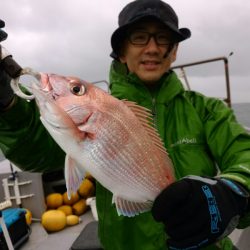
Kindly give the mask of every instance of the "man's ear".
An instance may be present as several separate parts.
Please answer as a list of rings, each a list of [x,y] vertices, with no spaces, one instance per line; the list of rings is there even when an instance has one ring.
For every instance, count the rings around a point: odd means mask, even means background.
[[[123,42],[120,46],[119,51],[119,58],[120,62],[125,64],[126,62],[127,64],[126,55],[126,44],[123,40]]]
[[[122,63],[126,63],[126,57],[124,55],[120,55],[119,58],[120,62]]]
[[[175,62],[177,58],[177,53],[179,44],[177,43],[176,43],[173,48],[171,52],[172,56],[171,54],[171,63]]]

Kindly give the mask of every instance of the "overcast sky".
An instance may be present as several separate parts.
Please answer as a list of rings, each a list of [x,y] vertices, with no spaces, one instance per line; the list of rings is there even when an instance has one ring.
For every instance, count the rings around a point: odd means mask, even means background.
[[[117,28],[117,16],[121,9],[130,1],[125,0],[23,0],[1,0],[0,11],[0,18],[4,20],[6,24],[5,30],[9,35],[7,40],[1,44],[12,53],[17,62],[23,67],[29,66],[38,71],[51,72],[66,75],[74,75],[88,81],[108,80],[109,67],[111,60],[109,56],[111,51],[110,42],[111,33]],[[229,55],[231,51],[235,53],[229,59],[229,66],[232,102],[250,102],[250,72],[249,68],[250,48],[250,2],[246,0],[188,0],[169,0],[168,2],[175,10],[179,17],[180,27],[188,27],[192,32],[191,38],[180,44],[177,61],[174,65],[204,60]],[[187,69],[186,73],[191,87],[205,94],[221,97],[226,95],[225,88],[224,65],[222,61],[216,63]]]

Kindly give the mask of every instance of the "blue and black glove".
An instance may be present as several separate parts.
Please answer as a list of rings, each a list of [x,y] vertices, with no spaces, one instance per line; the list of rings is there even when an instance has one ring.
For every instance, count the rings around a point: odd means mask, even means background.
[[[169,237],[167,241],[169,249],[181,250],[182,249],[198,249],[211,244],[223,238],[231,233],[237,226],[240,218],[247,210],[249,194],[241,185],[229,180],[225,179],[205,178],[197,176],[188,176],[172,184],[160,193],[153,205],[152,214],[156,221],[164,222],[166,232]]]

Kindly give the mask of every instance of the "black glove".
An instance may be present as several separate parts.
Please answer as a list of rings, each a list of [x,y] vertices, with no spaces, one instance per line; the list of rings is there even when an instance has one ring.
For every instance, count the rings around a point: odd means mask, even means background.
[[[154,202],[152,210],[152,214],[156,221],[164,222],[166,232],[170,238],[166,241],[170,249],[197,249],[209,245],[226,236],[232,232],[238,224],[240,217],[246,212],[249,194],[244,188],[232,181],[225,179],[205,178],[197,176],[188,176],[172,184],[160,193]]]
[[[12,101],[14,97],[14,93],[10,85],[11,78],[5,72],[2,67],[1,62],[0,65],[0,111],[5,109]],[[1,45],[0,48],[1,50]]]
[[[11,89],[10,84],[11,79],[5,72],[3,63],[1,60],[0,65],[0,111],[5,109],[11,102],[13,100],[14,96],[13,90]],[[7,37],[7,33],[1,29],[2,27],[3,29],[5,25],[4,21],[3,21],[0,19],[0,42],[6,39]],[[2,49],[0,44],[0,61],[2,58]]]
[[[4,21],[0,19],[0,38],[0,42],[6,39],[8,35],[7,34],[4,30],[1,29],[2,28],[6,27],[5,26],[5,22]]]

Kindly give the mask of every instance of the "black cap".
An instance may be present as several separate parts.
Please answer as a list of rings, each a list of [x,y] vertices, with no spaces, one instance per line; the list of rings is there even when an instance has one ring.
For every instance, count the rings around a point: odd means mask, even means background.
[[[179,28],[178,21],[178,17],[172,7],[168,4],[160,0],[136,0],[131,2],[123,8],[119,15],[118,19],[118,23],[119,27],[113,32],[111,39],[111,44],[113,51],[110,56],[118,60],[118,54],[121,43],[125,38],[127,28],[131,25],[144,18],[148,17],[152,17],[158,20],[168,27],[172,31],[174,36],[175,42],[180,42],[190,37],[192,32],[187,28]]]

